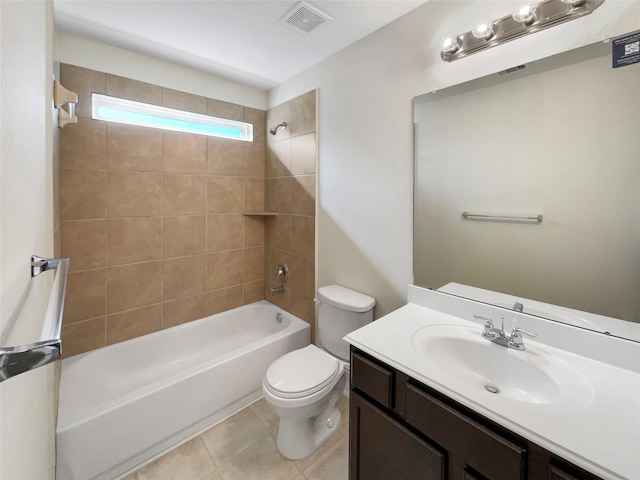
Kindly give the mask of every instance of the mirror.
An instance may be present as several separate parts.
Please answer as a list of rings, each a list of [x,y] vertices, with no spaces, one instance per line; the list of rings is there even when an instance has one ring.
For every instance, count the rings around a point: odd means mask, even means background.
[[[510,309],[522,306],[523,312],[634,340],[640,341],[640,87],[640,64],[612,69],[611,44],[598,43],[415,98],[414,284]]]

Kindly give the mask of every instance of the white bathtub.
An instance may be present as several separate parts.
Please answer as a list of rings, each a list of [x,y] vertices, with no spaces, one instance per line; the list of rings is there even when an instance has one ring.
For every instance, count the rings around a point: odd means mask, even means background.
[[[78,479],[113,479],[228,417],[260,397],[262,381],[268,367],[275,359],[288,352],[309,345],[311,329],[307,323],[265,301],[261,301],[202,319],[63,360],[60,387],[60,400],[57,430],[57,480]],[[277,322],[277,313],[283,314],[281,323]]]

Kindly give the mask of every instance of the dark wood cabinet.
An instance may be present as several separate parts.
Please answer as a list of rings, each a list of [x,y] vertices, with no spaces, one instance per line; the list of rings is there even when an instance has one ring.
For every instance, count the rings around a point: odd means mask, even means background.
[[[350,433],[350,480],[579,480],[599,480],[597,477],[583,470],[423,384],[376,359],[352,347],[351,358]]]

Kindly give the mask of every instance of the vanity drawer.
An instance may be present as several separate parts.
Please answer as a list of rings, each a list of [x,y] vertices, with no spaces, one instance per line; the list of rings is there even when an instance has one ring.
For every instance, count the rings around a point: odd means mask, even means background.
[[[393,371],[357,353],[353,352],[351,356],[351,382],[352,388],[359,390],[366,395],[388,409],[392,409]]]
[[[492,480],[513,480],[526,478],[526,450],[489,429],[427,393],[414,385],[406,383],[406,421],[432,440],[441,446],[451,454],[461,459],[472,468]]]

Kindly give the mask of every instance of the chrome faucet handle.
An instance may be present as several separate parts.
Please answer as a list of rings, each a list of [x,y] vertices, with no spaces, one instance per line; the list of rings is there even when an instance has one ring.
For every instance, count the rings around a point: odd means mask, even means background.
[[[524,350],[523,334],[533,338],[537,337],[537,334],[528,331],[520,328],[515,325],[511,330],[509,341],[509,346],[520,350]]]
[[[493,321],[489,318],[480,317],[484,322],[483,330],[482,335],[487,338],[493,338],[495,335],[494,331],[494,326]]]

